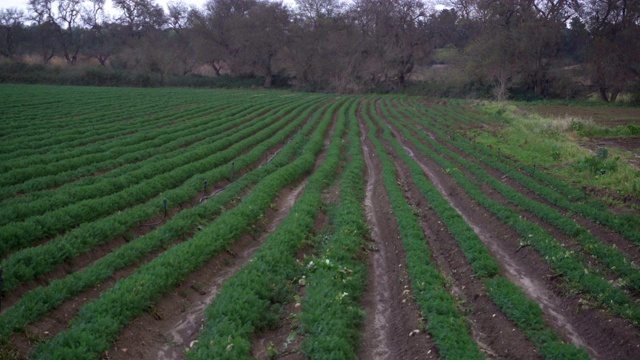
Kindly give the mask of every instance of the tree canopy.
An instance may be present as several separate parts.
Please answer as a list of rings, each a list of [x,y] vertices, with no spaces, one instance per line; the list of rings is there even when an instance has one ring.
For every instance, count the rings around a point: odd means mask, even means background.
[[[94,63],[102,68],[155,73],[161,76],[190,74],[205,66],[215,75],[262,77],[266,87],[285,79],[302,89],[323,91],[354,92],[376,89],[401,89],[414,82],[458,82],[462,88],[499,99],[523,95],[535,98],[554,97],[570,98],[593,92],[603,101],[615,102],[621,93],[640,93],[640,2],[624,0],[451,0],[447,8],[436,10],[431,3],[418,0],[296,0],[296,6],[289,7],[278,1],[256,0],[209,0],[201,9],[172,1],[165,10],[154,0],[114,0],[115,14],[106,14],[103,0],[29,0],[27,11],[0,8],[0,57],[17,63],[35,58],[45,65],[57,56],[71,66]]]

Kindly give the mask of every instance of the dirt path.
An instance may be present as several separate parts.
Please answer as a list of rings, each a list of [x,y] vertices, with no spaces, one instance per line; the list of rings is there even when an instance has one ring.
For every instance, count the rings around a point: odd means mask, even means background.
[[[436,163],[421,154],[416,160],[426,174],[447,200],[474,230],[489,249],[492,254],[500,263],[507,278],[524,290],[527,296],[539,304],[547,321],[563,336],[577,346],[584,347],[594,359],[635,359],[640,351],[640,337],[637,329],[620,319],[607,316],[603,311],[591,308],[578,296],[568,294],[560,279],[554,278],[554,273],[536,251],[528,247],[518,250],[520,235],[473,201]],[[401,140],[403,145],[418,153],[415,147],[396,133],[396,137]]]
[[[367,182],[365,204],[366,217],[372,232],[372,238],[379,251],[373,253],[369,266],[366,292],[363,298],[363,305],[366,312],[365,329],[360,359],[439,359],[436,347],[428,333],[423,332],[410,336],[413,331],[424,326],[418,307],[410,297],[409,281],[405,268],[405,256],[396,221],[391,210],[389,200],[381,178],[382,166],[372,150],[374,146],[363,136],[362,141],[367,169]],[[367,133],[361,122],[361,133]]]

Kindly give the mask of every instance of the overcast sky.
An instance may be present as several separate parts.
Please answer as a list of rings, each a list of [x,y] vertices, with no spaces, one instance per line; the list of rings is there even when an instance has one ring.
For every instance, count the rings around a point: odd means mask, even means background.
[[[0,8],[18,8],[26,10],[27,6],[28,0],[0,0]],[[181,0],[185,3],[188,4],[197,5],[195,6],[200,7],[209,0]],[[106,0],[106,7],[107,11],[113,15],[114,12],[111,6],[111,0]],[[160,4],[164,6],[166,11],[166,4],[173,0],[155,0]],[[295,0],[281,0],[286,4],[291,5],[295,4]],[[445,6],[441,5],[435,5],[436,10],[440,10]],[[432,4],[435,1],[431,1]],[[426,2],[429,3],[429,1]]]
[[[12,8],[14,7],[26,10],[27,6],[28,0],[0,0],[0,8]],[[207,0],[182,0],[187,4],[191,4],[195,5],[199,7],[203,5]],[[166,5],[170,0],[155,0],[160,4],[166,7]],[[282,0],[286,4],[294,4],[296,0]],[[111,4],[111,0],[106,0],[107,9]]]

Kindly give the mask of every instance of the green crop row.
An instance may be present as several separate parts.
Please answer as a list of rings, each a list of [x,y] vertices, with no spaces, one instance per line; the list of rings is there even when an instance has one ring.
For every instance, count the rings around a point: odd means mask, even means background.
[[[131,145],[142,141],[149,140],[148,133],[156,131],[171,124],[180,119],[180,115],[184,115],[184,118],[199,118],[208,114],[208,107],[200,105],[196,108],[191,108],[181,114],[166,112],[161,115],[149,116],[145,118],[145,123],[128,124],[118,124],[114,119],[115,115],[108,116],[114,122],[106,126],[86,126],[76,125],[84,131],[84,138],[92,142],[78,146],[73,143],[79,139],[77,135],[62,134],[58,131],[51,130],[48,135],[49,139],[54,139],[56,143],[40,150],[39,153],[29,154],[20,154],[16,157],[3,161],[2,168],[5,172],[34,165],[50,163],[75,157],[110,150],[107,146],[113,138],[125,138],[123,145]],[[28,142],[29,137],[22,137],[13,133],[15,143]],[[80,152],[81,149],[87,149],[86,153]]]
[[[360,133],[356,113],[358,103],[354,102],[346,114],[348,125],[347,139],[348,143],[347,163],[340,180],[340,201],[332,215],[333,231],[321,248],[322,255],[313,266],[308,267],[306,295],[302,302],[302,311],[299,317],[304,335],[304,339],[301,345],[302,351],[308,358],[329,359],[356,359],[364,316],[360,303],[366,282],[366,258],[361,252],[369,233],[363,208],[365,180],[363,176],[365,165],[359,137]]]
[[[544,221],[556,227],[567,235],[577,240],[583,250],[602,263],[617,276],[621,278],[621,285],[636,291],[640,290],[640,272],[634,263],[621,253],[616,247],[603,244],[601,240],[594,236],[586,229],[552,208],[527,197],[491,176],[478,165],[461,157],[453,151],[448,151],[445,147],[436,145],[436,141],[430,140],[434,147],[441,153],[445,153],[454,161],[467,169],[473,174],[499,192],[510,201],[523,209],[529,211]],[[509,174],[515,173],[513,178],[532,190],[537,191],[550,197],[554,194],[552,190],[541,187],[536,187],[534,181],[516,172],[505,169],[507,166],[501,164],[497,161],[476,156],[492,167],[505,170]],[[448,141],[455,145],[464,152],[473,156],[471,151],[464,142],[456,142],[451,140],[435,127],[431,127],[432,131],[440,136],[443,141]],[[573,207],[571,203],[555,193],[557,201],[565,201],[565,205]]]
[[[497,150],[482,146],[476,146],[471,141],[466,141],[473,147],[476,154],[481,153],[487,156],[497,159],[507,164],[514,169],[518,169],[522,172],[528,173],[531,178],[536,180],[542,184],[546,184],[552,189],[561,194],[571,201],[578,201],[584,198],[583,192],[569,185],[564,181],[552,175],[548,174],[542,169],[536,169],[539,171],[534,171],[533,167],[524,165],[503,156]],[[451,112],[457,107],[449,107],[445,110],[438,107],[431,109],[425,108],[418,104],[416,107],[422,114],[427,114],[434,125],[442,124],[444,116],[450,120],[444,120],[445,123],[449,121],[457,121],[473,114],[461,111]],[[477,119],[477,115],[473,113],[474,122],[491,122],[492,120],[487,116]],[[442,129],[452,136],[456,136],[456,131],[448,129]],[[460,141],[465,141],[461,138]]]
[[[157,121],[152,128],[144,131],[133,125],[127,125],[128,131],[132,135],[119,137],[118,140],[110,141],[104,144],[97,144],[81,148],[74,152],[63,154],[63,159],[56,159],[56,156],[39,156],[48,162],[33,164],[26,159],[26,163],[18,165],[13,169],[5,171],[0,178],[0,186],[7,186],[21,183],[33,178],[77,169],[77,168],[115,158],[129,153],[159,145],[166,141],[166,137],[173,138],[175,133],[180,130],[172,127],[157,128]],[[201,125],[204,129],[211,120],[201,117],[209,112],[208,107],[198,107],[175,115],[169,118],[166,122],[172,122],[184,119],[202,118],[196,123],[184,123],[179,126],[188,131],[197,131],[197,125]],[[69,147],[63,141],[60,146]],[[222,119],[225,115],[217,117]],[[21,158],[15,162],[23,161]]]
[[[91,122],[84,118],[80,123],[76,120],[70,121],[76,124],[82,134],[82,138],[71,137],[70,141],[64,141],[59,133],[52,134],[56,139],[59,145],[49,147],[45,149],[38,149],[39,153],[29,157],[23,153],[18,157],[31,165],[31,161],[50,162],[63,159],[62,156],[70,158],[81,149],[87,154],[108,150],[113,139],[126,134],[126,141],[120,145],[131,145],[141,141],[136,139],[149,133],[156,133],[166,127],[180,128],[190,125],[183,120],[190,119],[191,127],[195,125],[193,119],[204,118],[199,123],[206,123],[207,118],[215,118],[234,117],[245,109],[262,105],[277,103],[283,104],[282,98],[270,97],[247,104],[235,99],[230,99],[226,96],[213,102],[206,102],[168,109],[160,112],[161,106],[152,107],[147,114],[134,115],[145,120],[127,121],[122,124],[117,119],[118,114],[102,114],[102,118],[106,118],[110,120],[109,124],[104,126],[96,125],[98,118]],[[119,133],[114,133],[109,129],[114,126],[121,129]],[[16,166],[26,166],[19,162]],[[132,128],[137,133],[131,134]],[[45,152],[46,156],[38,156]],[[134,114],[126,113],[129,117]]]
[[[302,195],[292,208],[289,214],[275,231],[271,233],[265,242],[246,266],[224,283],[215,300],[205,311],[205,324],[199,336],[197,345],[187,354],[187,359],[240,359],[248,357],[251,347],[251,338],[254,332],[264,329],[279,322],[277,308],[290,297],[290,285],[300,268],[294,256],[303,248],[306,239],[313,234],[315,219],[322,205],[322,191],[331,181],[338,167],[342,136],[344,132],[346,120],[344,114],[340,113],[325,160],[311,175]],[[344,100],[334,102],[329,113],[325,117],[322,127],[327,127],[338,106],[344,106]],[[318,138],[314,140],[322,144],[322,138]]]
[[[147,104],[145,108],[140,108],[136,111],[130,108],[120,109],[104,114],[94,114],[87,119],[80,120],[94,120],[83,125],[74,118],[66,119],[63,126],[54,126],[50,117],[48,125],[41,124],[40,128],[29,131],[25,135],[21,135],[21,131],[10,132],[12,139],[3,144],[1,148],[3,156],[20,157],[46,152],[66,151],[60,143],[66,143],[74,147],[97,143],[129,133],[131,127],[150,129],[162,122],[161,120],[168,119],[179,114],[178,109],[173,110],[165,104]],[[29,116],[22,121],[29,122],[33,121],[33,116]]]
[[[427,180],[418,164],[412,158],[407,155],[402,147],[390,134],[389,128],[383,124],[385,139],[390,142],[404,162],[410,168],[412,179],[431,206],[456,240],[477,277],[482,279],[492,300],[509,319],[515,323],[536,346],[540,355],[547,359],[589,359],[587,352],[572,345],[563,343],[559,335],[546,325],[540,308],[535,302],[527,299],[522,290],[498,274],[498,265],[472,228],[448,202],[431,182]],[[380,107],[383,115],[386,119],[390,119],[402,132],[404,137],[417,145],[416,139],[401,124],[401,115],[388,105]]]
[[[614,315],[621,316],[629,320],[636,325],[640,323],[640,310],[633,299],[623,291],[596,274],[572,251],[568,251],[540,226],[523,218],[516,212],[485,195],[480,188],[460,171],[458,171],[456,166],[419,142],[415,142],[421,151],[437,162],[445,169],[449,169],[450,174],[465,191],[481,205],[486,208],[505,223],[515,229],[522,237],[525,243],[531,245],[537,250],[556,272],[563,275],[566,283],[571,287],[579,291],[583,291],[586,296],[609,309]],[[425,134],[419,133],[420,138],[432,145],[438,152],[450,155],[450,151]],[[480,181],[487,182],[488,178],[479,178]]]
[[[134,185],[120,192],[98,199],[90,199],[34,217],[22,222],[8,224],[0,227],[0,254],[5,254],[11,250],[28,245],[34,241],[41,238],[54,235],[71,227],[103,216],[136,204],[172,187],[178,186],[200,172],[226,163],[245,150],[269,138],[287,123],[289,119],[281,119],[276,122],[276,117],[263,122],[258,122],[253,126],[240,131],[217,142],[210,147],[201,147],[195,152],[187,153],[177,159],[173,159],[174,169],[168,172],[162,172],[158,171],[159,175]],[[210,154],[215,151],[220,151],[201,160],[189,162],[193,158],[198,158],[198,153]],[[152,169],[157,169],[161,165],[155,165]]]
[[[4,270],[4,290],[9,291],[17,287],[20,283],[34,279],[52,270],[63,261],[71,261],[81,254],[106,241],[125,234],[128,229],[144,221],[157,214],[160,210],[161,198],[157,197],[146,203],[109,216],[90,223],[85,223],[65,235],[38,247],[28,248],[13,254],[1,263]],[[298,118],[270,139],[239,158],[234,159],[235,168],[238,172],[256,162],[260,162],[266,151],[270,148],[280,143],[296,129],[314,111],[320,111],[317,104],[310,104],[305,108],[301,108],[291,113]],[[231,164],[227,163],[225,166],[221,166],[184,183],[178,188],[165,192],[164,196],[171,201],[168,204],[170,209],[194,198],[201,188],[202,179],[206,179],[212,183],[228,178]],[[301,134],[308,132],[310,128],[305,128]]]
[[[0,149],[0,153],[22,151],[18,156],[24,156],[30,153],[45,151],[49,152],[51,147],[57,147],[60,139],[66,139],[72,141],[76,146],[90,144],[116,136],[113,130],[118,128],[125,133],[129,127],[150,126],[173,113],[179,113],[186,108],[194,104],[194,98],[185,98],[184,94],[177,99],[164,99],[156,92],[152,98],[159,100],[140,99],[140,96],[127,97],[126,90],[121,89],[122,94],[113,94],[101,102],[110,105],[102,113],[94,111],[90,104],[95,103],[92,99],[85,99],[85,88],[70,88],[58,89],[63,93],[68,92],[67,98],[60,100],[63,114],[56,114],[56,109],[50,105],[44,110],[36,105],[37,100],[45,95],[38,93],[31,99],[33,103],[23,106],[20,110],[21,117],[18,129],[13,129],[8,124],[4,129],[11,135]],[[214,93],[215,103],[224,106],[228,104],[237,104],[238,96],[234,98],[232,93]],[[211,97],[201,98],[197,105],[211,106]],[[99,130],[97,134],[87,138],[88,128]],[[3,120],[10,116],[5,106]],[[2,99],[10,103],[11,96],[7,96]],[[52,131],[56,137],[51,137]],[[20,138],[20,142],[15,141]]]
[[[247,121],[242,117],[231,121],[227,119],[235,114],[247,116],[258,110],[251,108],[245,112],[231,111],[222,113],[215,117],[222,122],[218,127],[214,126],[206,132],[213,131],[214,135],[200,144],[195,143],[182,149],[179,147],[189,144],[189,138],[183,139],[179,138],[156,148],[143,146],[140,151],[126,153],[119,157],[98,163],[89,163],[82,167],[72,170],[32,179],[23,183],[8,187],[0,188],[0,198],[4,199],[17,193],[23,193],[60,185],[86,175],[90,175],[102,170],[120,167],[99,178],[116,176],[143,167],[148,163],[164,161],[178,155],[193,151],[202,144],[209,144],[223,137],[216,130],[221,132],[233,130],[237,131],[253,124],[245,124],[241,127],[237,127]],[[96,177],[87,177],[72,186],[95,182]]]
[[[127,165],[115,170],[100,178],[92,177],[84,181],[78,181],[60,188],[5,201],[0,212],[0,225],[12,222],[25,220],[29,217],[52,211],[58,208],[84,200],[100,198],[121,191],[142,181],[175,168],[176,164],[173,159],[184,154],[189,154],[189,163],[207,156],[210,152],[200,151],[207,144],[213,144],[249,127],[254,126],[256,121],[246,123],[245,117],[237,119],[223,119],[217,124],[212,124],[211,129],[205,131],[197,128],[191,132],[195,134],[191,136],[184,136],[187,134],[176,133],[177,140],[166,145],[177,150],[164,156],[156,156],[133,165]],[[290,108],[286,107],[278,112],[278,107],[262,115],[267,119],[284,115]],[[193,137],[205,140],[183,148],[174,142],[182,143],[186,141],[193,142]],[[163,148],[146,147],[146,154],[158,153]],[[212,149],[212,153],[219,150]],[[229,129],[226,133],[222,130]]]
[[[40,287],[23,296],[17,304],[0,314],[0,335],[7,336],[16,331],[21,331],[25,326],[38,320],[49,311],[58,307],[65,301],[81,292],[94,287],[107,279],[119,270],[135,264],[145,257],[181,238],[218,215],[225,205],[234,200],[241,192],[265,178],[289,162],[290,158],[298,153],[305,143],[308,135],[315,126],[315,122],[309,122],[304,127],[268,166],[263,166],[247,174],[228,186],[225,191],[199,206],[182,211],[157,230],[133,240],[99,260],[89,267],[74,273],[63,279],[52,281],[48,287]],[[33,262],[42,261],[43,257],[56,257],[57,247],[52,247],[50,253],[33,254]],[[262,157],[259,149],[255,149],[255,154],[247,154],[248,159],[239,159],[239,163],[248,164]],[[311,107],[300,118],[304,118],[316,108]],[[10,268],[3,265],[6,274]],[[278,138],[273,141],[282,141]],[[320,108],[318,114],[322,113]]]
[[[306,146],[300,157],[261,180],[241,203],[231,210],[224,212],[213,222],[185,242],[170,248],[152,261],[142,266],[130,276],[119,281],[97,299],[86,304],[71,322],[69,328],[50,341],[36,346],[34,359],[64,359],[93,358],[109,348],[124,326],[176,286],[189,274],[202,266],[205,262],[225,249],[232,242],[251,229],[251,225],[261,217],[283,187],[299,179],[314,166],[315,156],[323,146],[322,139],[328,123],[320,125]]]
[[[518,166],[523,171],[523,167],[508,159],[499,156],[492,150],[487,148],[475,149],[467,139],[457,136],[452,142],[460,150],[470,155],[474,154],[482,162],[504,173],[556,206],[566,209],[605,226],[617,232],[626,238],[640,244],[640,221],[637,217],[614,214],[607,210],[605,206],[598,202],[576,203],[575,200],[584,200],[584,193],[577,189],[570,187],[560,180],[541,171],[537,171],[528,176],[519,171],[515,170]],[[532,179],[536,175],[545,177],[544,182],[552,185],[551,187],[543,185]],[[570,193],[570,196],[562,196],[559,190],[564,194]],[[533,172],[532,167],[525,171]],[[480,152],[483,156],[478,156]]]
[[[428,324],[428,330],[432,335],[438,348],[440,356],[444,359],[482,359],[483,355],[469,334],[466,320],[457,307],[455,300],[446,288],[446,281],[431,262],[431,252],[427,245],[426,239],[411,207],[404,198],[404,194],[397,182],[396,170],[382,143],[376,136],[375,126],[368,114],[363,112],[364,119],[370,128],[368,136],[373,143],[378,157],[382,163],[383,169],[383,181],[387,190],[393,212],[398,223],[399,229],[406,255],[407,269],[411,283],[411,287],[419,307]],[[368,99],[369,111],[373,112],[374,102]]]
[[[606,205],[599,201],[592,199],[584,201],[585,196],[584,192],[568,184],[564,181],[539,169],[535,169],[531,166],[526,166],[501,155],[498,151],[484,146],[476,146],[466,138],[457,137],[452,141],[457,144],[465,144],[463,151],[468,152],[470,148],[474,148],[470,154],[489,165],[508,174],[530,189],[554,204],[567,209],[606,226],[619,233],[630,240],[640,243],[640,220],[637,216],[614,214],[607,210]],[[437,116],[431,112],[431,116],[435,116],[432,123],[437,124]],[[466,114],[462,113],[455,118],[460,118]],[[537,179],[539,183],[532,180]],[[576,201],[583,201],[582,204]],[[444,128],[443,131],[449,132]]]
[[[223,118],[225,113],[232,113],[233,107],[225,111],[211,114],[211,106],[200,106],[171,116],[167,116],[161,121],[153,121],[147,126],[135,126],[130,124],[119,134],[115,134],[102,141],[95,141],[89,144],[81,146],[74,145],[72,141],[64,141],[58,137],[59,145],[30,156],[23,155],[4,161],[0,170],[6,172],[44,164],[52,164],[63,161],[79,162],[84,157],[99,161],[107,155],[128,153],[136,150],[142,143],[147,142],[153,146],[163,144],[156,138],[164,135],[163,142],[171,138],[166,136],[186,130],[194,130],[201,126],[200,132],[215,118]],[[97,136],[105,136],[104,129],[86,128],[85,137]],[[68,166],[66,170],[77,167]],[[118,148],[113,147],[115,141]],[[242,107],[239,103],[236,107]]]

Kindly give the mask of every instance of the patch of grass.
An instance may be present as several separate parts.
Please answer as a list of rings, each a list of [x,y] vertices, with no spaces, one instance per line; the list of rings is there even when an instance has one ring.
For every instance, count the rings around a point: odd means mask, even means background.
[[[634,155],[618,149],[607,149],[608,154],[606,158],[599,157],[580,145],[578,140],[586,135],[602,137],[611,136],[629,136],[637,131],[640,135],[640,126],[632,125],[624,125],[612,128],[597,126],[592,121],[579,119],[568,116],[557,118],[549,118],[525,112],[510,104],[482,102],[479,106],[489,120],[498,119],[498,126],[491,130],[475,130],[470,134],[475,137],[475,142],[497,149],[503,154],[527,166],[536,165],[578,186],[593,186],[606,189],[622,195],[640,196],[640,172],[625,160]]]

